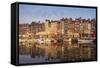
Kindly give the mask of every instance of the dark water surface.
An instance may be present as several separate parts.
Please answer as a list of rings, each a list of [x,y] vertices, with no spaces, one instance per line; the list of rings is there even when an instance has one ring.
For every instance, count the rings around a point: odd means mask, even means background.
[[[63,62],[67,61],[65,62],[69,61],[67,62],[71,61],[75,61],[88,60],[95,60],[96,58],[96,45],[93,43],[73,43],[75,44],[67,43],[49,43],[41,44],[36,43],[28,45],[23,45],[19,46],[19,62],[20,64],[29,63],[38,63],[53,62]]]

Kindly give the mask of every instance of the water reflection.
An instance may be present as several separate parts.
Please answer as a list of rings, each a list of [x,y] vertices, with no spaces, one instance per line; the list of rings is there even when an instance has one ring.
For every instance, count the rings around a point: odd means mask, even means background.
[[[23,64],[24,63],[36,63],[51,62],[59,62],[70,61],[74,61],[89,60],[95,60],[96,58],[96,45],[92,43],[83,43],[85,44],[81,43],[73,43],[75,44],[69,43],[47,43],[43,44],[33,43],[35,44],[30,44],[30,46],[24,45],[19,46],[19,55],[20,53],[19,58],[19,63]]]

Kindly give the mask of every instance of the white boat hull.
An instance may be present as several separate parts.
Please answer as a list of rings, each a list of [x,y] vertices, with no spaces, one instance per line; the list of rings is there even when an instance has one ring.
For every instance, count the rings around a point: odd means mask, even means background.
[[[78,42],[85,43],[90,43],[94,40],[78,40]]]

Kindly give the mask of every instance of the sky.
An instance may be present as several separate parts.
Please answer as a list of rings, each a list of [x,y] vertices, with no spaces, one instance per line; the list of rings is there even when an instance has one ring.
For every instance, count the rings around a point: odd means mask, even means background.
[[[71,7],[64,7],[52,6],[48,6],[34,5],[30,5],[20,4],[19,7],[19,23],[23,24],[26,23],[31,23],[33,21],[38,21],[43,22],[46,20],[44,19],[54,20],[58,20],[62,18],[72,18],[73,19],[81,17],[85,19],[89,19],[90,18],[91,19],[96,18],[96,9],[92,8],[85,8]]]

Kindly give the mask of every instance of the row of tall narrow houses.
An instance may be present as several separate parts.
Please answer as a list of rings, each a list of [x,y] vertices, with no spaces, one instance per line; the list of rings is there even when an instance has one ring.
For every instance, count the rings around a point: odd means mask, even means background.
[[[28,39],[38,39],[40,38],[56,40],[61,39],[66,39],[64,40],[75,38],[80,39],[89,38],[87,39],[95,38],[96,34],[96,20],[94,19],[89,20],[91,19],[82,19],[81,17],[79,18],[78,18],[74,20],[71,18],[63,18],[59,20],[47,20],[46,18],[45,22],[41,23],[40,21],[38,22],[33,22],[29,24],[19,24],[19,39],[22,40],[24,39],[24,41]]]

